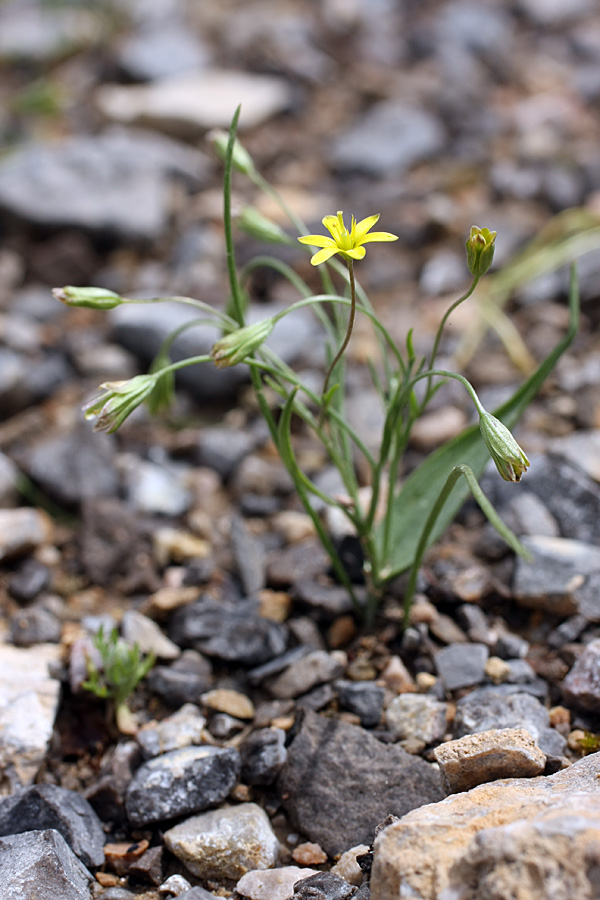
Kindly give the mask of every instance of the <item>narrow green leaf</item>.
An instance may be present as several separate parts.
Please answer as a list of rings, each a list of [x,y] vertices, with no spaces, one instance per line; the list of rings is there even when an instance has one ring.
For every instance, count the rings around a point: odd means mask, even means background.
[[[467,465],[479,478],[489,459],[489,454],[480,435],[479,428],[475,424],[434,452],[409,476],[399,493],[395,496],[389,542],[390,557],[385,568],[385,578],[392,578],[409,568],[413,564],[422,530],[450,473],[455,466]],[[513,428],[528,405],[535,396],[559,359],[571,343],[578,329],[579,317],[579,293],[575,268],[572,267],[569,299],[570,321],[567,333],[538,368],[504,404],[493,412],[508,428]],[[438,538],[453,520],[467,497],[469,489],[465,482],[457,485],[431,531],[427,544],[428,547]],[[383,547],[383,529],[380,525],[376,537],[379,550]]]

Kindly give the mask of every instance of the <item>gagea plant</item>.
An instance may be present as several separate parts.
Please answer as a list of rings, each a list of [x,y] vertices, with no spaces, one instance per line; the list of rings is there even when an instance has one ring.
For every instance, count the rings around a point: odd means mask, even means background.
[[[98,288],[65,287],[54,292],[67,305],[109,310],[121,304],[175,300],[197,307],[205,324],[207,318],[222,331],[210,354],[172,362],[168,355],[174,335],[164,344],[150,372],[122,382],[103,384],[101,394],[85,406],[86,417],[96,419],[95,428],[113,433],[142,401],[155,410],[168,399],[175,370],[200,363],[222,367],[243,363],[247,366],[261,412],[299,498],[329,556],[335,576],[346,588],[367,627],[372,621],[389,582],[404,571],[410,572],[405,597],[406,614],[414,595],[417,573],[425,551],[450,523],[470,491],[491,523],[517,554],[527,553],[483,494],[477,480],[491,456],[503,480],[519,483],[530,462],[510,431],[576,333],[579,306],[575,275],[571,282],[569,331],[548,357],[505,404],[491,414],[482,405],[473,387],[462,375],[436,366],[441,339],[450,314],[470,297],[492,264],[496,232],[473,226],[466,241],[466,267],[471,277],[470,285],[442,316],[430,353],[421,357],[415,353],[412,330],[400,347],[372,307],[356,272],[370,243],[397,241],[395,234],[372,230],[380,218],[376,213],[358,221],[339,212],[323,217],[324,234],[307,234],[308,229],[256,169],[251,158],[236,138],[238,111],[229,132],[213,135],[213,144],[224,161],[224,226],[230,295],[223,311],[188,297],[158,297],[144,302]],[[320,274],[322,292],[315,294],[294,268],[267,254],[250,261],[239,271],[236,265],[231,206],[232,171],[237,170],[278,203]],[[400,478],[401,464],[415,421],[424,413],[439,387],[449,379],[456,379],[468,392],[480,421],[431,455],[402,482]],[[377,339],[379,354],[367,367],[383,413],[383,424],[375,452],[351,425],[347,413],[346,351],[358,316],[366,318]],[[320,389],[309,384],[274,352],[267,340],[281,318],[304,306],[312,308],[321,326],[327,360]],[[261,265],[272,268],[298,291],[298,300],[276,315],[253,324],[246,323],[249,274]],[[299,420],[311,432],[341,476],[344,495],[328,495],[299,464],[291,424]],[[320,512],[324,505],[338,510],[347,520],[361,543],[366,594],[356,591]],[[289,233],[248,206],[238,219],[242,229],[269,243],[295,243]]]

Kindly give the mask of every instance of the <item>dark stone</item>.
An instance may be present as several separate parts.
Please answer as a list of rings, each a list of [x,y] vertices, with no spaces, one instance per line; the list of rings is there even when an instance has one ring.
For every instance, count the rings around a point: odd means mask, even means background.
[[[263,548],[259,540],[250,534],[243,520],[236,516],[231,520],[231,527],[230,542],[236,568],[245,596],[252,596],[265,587],[265,562]]]
[[[124,805],[125,792],[141,759],[141,753],[139,745],[134,741],[126,741],[118,744],[107,754],[107,758],[103,760],[101,773],[97,781],[88,787],[85,792],[85,797],[103,822],[109,822],[115,824],[120,824],[126,820]]]
[[[185,586],[195,586],[204,585],[210,581],[215,569],[215,561],[211,556],[207,557],[193,559],[186,567],[182,584]]]
[[[274,514],[281,509],[281,501],[279,497],[246,492],[239,497],[239,505],[241,513],[246,517],[263,518]]]
[[[31,557],[25,561],[11,578],[8,586],[8,590],[11,596],[20,603],[28,603],[35,599],[35,597],[49,586],[51,579],[51,574],[49,570],[46,566]]]
[[[87,577],[94,583],[104,586],[113,585],[115,576],[131,579],[140,574],[140,569],[148,571],[150,564],[141,562],[150,559],[149,542],[143,535],[139,517],[117,497],[94,497],[84,501],[82,509],[83,521],[80,534],[81,546],[81,557]],[[152,577],[151,569],[146,577]],[[93,439],[97,439],[100,435],[94,434]]]
[[[511,728],[526,728],[536,740],[538,735],[549,726],[548,710],[533,696],[523,691],[523,685],[518,685],[516,693],[507,693],[498,687],[484,687],[472,692],[458,701],[454,723],[454,736],[458,738],[468,735],[496,729]]]
[[[118,488],[118,480],[114,465],[114,445],[108,436],[95,433],[86,423],[76,428],[43,437],[27,452],[25,462],[27,473],[50,497],[70,507],[77,506],[87,499],[115,495]]]
[[[219,427],[203,429],[199,437],[197,460],[198,465],[213,468],[225,482],[242,459],[256,447],[257,439],[253,434],[246,430]]]
[[[421,805],[444,798],[439,772],[423,760],[407,753],[396,745],[384,745],[364,729],[308,712],[304,717],[290,747],[278,783],[284,806],[293,825],[311,840],[319,843],[331,857],[359,843],[370,844],[376,826],[390,813],[400,816]]]
[[[255,611],[256,607],[254,603],[225,604],[206,598],[178,610],[171,619],[170,638],[181,647],[194,647],[209,656],[244,666],[256,666],[280,654],[286,649],[287,632],[284,626],[258,616]]]
[[[241,773],[241,778],[244,783],[251,785],[270,785],[275,781],[286,759],[287,753],[285,746],[285,732],[278,728],[265,728],[254,732],[240,745],[240,752],[242,764]]]
[[[558,524],[562,536],[598,546],[600,542],[600,486],[596,483],[579,467],[561,456],[550,454],[546,456],[536,458],[527,474],[527,490],[539,497]],[[514,496],[510,489],[513,486],[502,481],[493,470],[482,478],[482,488],[490,500],[501,514]]]
[[[537,744],[546,757],[546,763],[545,774],[551,774],[561,769],[567,752],[567,739],[554,728],[550,727],[540,731],[536,740]]]
[[[311,648],[309,646],[302,645],[292,648],[284,653],[280,654],[261,665],[251,670],[247,674],[247,678],[250,685],[255,686],[261,684],[267,679],[278,674],[289,667],[291,664],[305,656],[309,653]]]
[[[524,658],[527,654],[529,650],[529,642],[518,635],[508,632],[501,632],[498,636],[496,643],[493,650],[494,654],[504,660],[520,658]]]
[[[208,59],[207,49],[199,42],[197,35],[175,16],[143,23],[137,32],[126,38],[119,48],[119,63],[121,68],[136,81],[151,81],[176,75],[189,70],[197,70],[206,66]]]
[[[212,683],[210,678],[184,669],[179,669],[174,666],[158,666],[153,668],[147,677],[146,683],[151,691],[156,694],[171,708],[177,709],[186,703],[197,703],[201,695],[210,689]]]
[[[268,562],[267,571],[267,579],[270,586],[277,587],[287,587],[305,579],[311,580],[326,572],[329,562],[327,555],[320,544],[316,539],[309,539],[293,544],[274,555]]]
[[[438,118],[421,108],[417,108],[393,101],[384,101],[370,107],[367,113],[352,125],[349,130],[334,140],[331,155],[331,159],[335,167],[342,170],[377,176],[402,173],[415,163],[436,154],[443,149],[445,141],[444,132]],[[365,134],[369,134],[370,140],[365,142]]]
[[[100,134],[73,137],[57,143],[30,142],[3,160],[0,169],[0,207],[23,220],[42,226],[59,227],[71,226],[98,234],[109,234],[126,239],[153,240],[160,236],[169,222],[169,186],[173,174],[198,183],[205,173],[205,159],[199,152],[163,136],[131,129],[112,128]]]
[[[36,898],[48,900],[90,900],[89,883],[92,879],[90,874],[70,848],[60,833],[53,829],[29,831],[0,838],[0,880],[3,900],[32,900]]]
[[[184,748],[164,754],[149,761],[140,767],[128,787],[125,802],[128,818],[132,825],[137,826],[171,819],[178,816],[201,812],[224,801],[235,784],[240,771],[241,763],[238,751],[233,748],[221,748],[210,746]]]
[[[53,829],[61,834],[72,850],[86,866],[100,866],[104,861],[103,849],[105,838],[101,823],[88,801],[79,794],[52,784],[43,784],[30,787],[15,795],[0,799],[0,835],[15,835],[23,832]]]
[[[151,847],[138,859],[130,863],[128,867],[129,873],[147,882],[156,886],[160,885],[163,880],[163,867],[164,847],[160,846]]]
[[[455,643],[449,645],[438,652],[435,656],[435,663],[437,671],[447,690],[452,691],[482,683],[485,677],[485,666],[489,653],[488,647],[483,644],[471,643]]]
[[[359,716],[363,727],[372,728],[379,724],[383,709],[384,689],[372,681],[365,681],[357,682],[345,680],[338,680],[335,684],[341,707]]]
[[[299,710],[308,710],[319,711],[329,704],[336,696],[334,687],[329,683],[319,685],[298,698],[296,702],[296,708]]]
[[[587,711],[596,712],[600,709],[600,639],[596,638],[587,644],[583,652],[564,679],[562,687],[566,702]]]
[[[356,887],[351,885],[344,879],[330,872],[320,872],[294,883],[294,895],[290,900],[348,900],[356,894]]]
[[[563,622],[553,630],[548,636],[547,640],[548,646],[554,649],[559,649],[566,644],[571,643],[577,640],[588,625],[587,619],[582,615],[578,614],[570,617]]]
[[[42,607],[37,607],[25,610],[18,610],[11,619],[11,640],[16,646],[29,647],[38,643],[59,643],[61,638],[61,622],[53,613]]]
[[[306,604],[317,611],[325,613],[329,617],[335,617],[352,611],[353,606],[347,590],[340,585],[326,584],[313,580],[307,579],[294,583],[292,593],[293,599]]]

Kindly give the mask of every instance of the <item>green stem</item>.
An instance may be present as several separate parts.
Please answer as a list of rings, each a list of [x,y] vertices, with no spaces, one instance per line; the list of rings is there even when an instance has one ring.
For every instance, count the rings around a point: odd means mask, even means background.
[[[322,391],[322,402],[324,402],[331,376],[349,343],[354,325],[356,310],[356,288],[354,276],[353,261],[350,257],[347,261],[347,266],[349,275],[350,293],[350,312],[345,337],[326,374]]]
[[[233,164],[233,155],[237,129],[241,106],[237,107],[231,124],[225,162],[224,183],[224,232],[226,247],[226,255],[227,267],[233,310],[233,317],[241,327],[244,323],[244,303],[238,280],[235,259],[235,250],[234,246],[231,207],[232,178]]]
[[[431,369],[435,362],[444,329],[447,321],[454,310],[471,296],[476,288],[481,276],[474,276],[472,283],[465,293],[450,305],[446,311],[438,327],[431,355],[429,361],[429,368]],[[420,409],[425,407],[431,398],[432,393],[431,380],[428,381],[426,396]]]
[[[209,354],[205,354],[194,357],[187,358],[170,364],[154,373],[157,377],[193,365],[206,362],[210,362],[212,358]]]

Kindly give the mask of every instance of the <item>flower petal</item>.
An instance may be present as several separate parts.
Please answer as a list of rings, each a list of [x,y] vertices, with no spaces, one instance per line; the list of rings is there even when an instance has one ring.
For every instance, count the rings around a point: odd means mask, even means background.
[[[337,243],[340,238],[340,224],[338,216],[330,215],[326,215],[322,220],[322,224],[325,226],[332,236],[333,240]]]
[[[360,242],[362,244],[372,242],[386,242],[398,240],[398,236],[385,232],[375,232],[364,235]]]
[[[380,214],[375,214],[364,219],[355,224],[355,239],[360,242],[365,234],[373,227],[380,218]]]
[[[367,252],[364,247],[360,246],[355,248],[343,251],[344,255],[358,260],[363,258]]]
[[[338,247],[331,238],[321,235],[309,235],[307,236],[299,237],[297,241],[311,246],[322,247]]]
[[[311,259],[311,265],[316,266],[323,262],[324,262],[336,253],[339,252],[337,246],[332,247],[328,247],[318,251]]]

